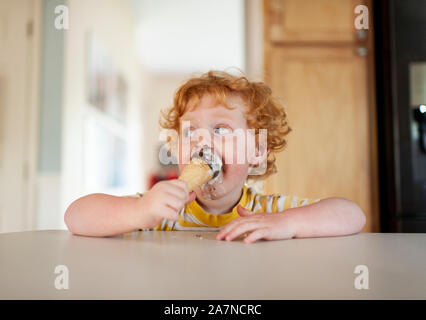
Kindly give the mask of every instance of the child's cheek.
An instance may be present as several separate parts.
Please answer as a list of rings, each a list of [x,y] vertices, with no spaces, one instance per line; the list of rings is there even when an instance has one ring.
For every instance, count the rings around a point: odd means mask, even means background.
[[[246,164],[236,164],[229,167],[229,168],[224,174],[225,179],[231,181],[235,183],[240,181],[245,180],[248,174],[248,165]]]
[[[223,161],[225,164],[236,165],[244,165],[247,163],[247,159],[246,154],[247,156],[246,144],[244,140],[239,137],[234,136],[232,137],[227,137],[227,139],[223,139],[221,152],[223,157]]]

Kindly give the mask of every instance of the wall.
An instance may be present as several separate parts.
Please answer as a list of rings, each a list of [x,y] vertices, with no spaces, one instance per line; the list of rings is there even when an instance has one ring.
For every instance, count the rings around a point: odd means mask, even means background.
[[[68,205],[77,198],[84,194],[83,185],[83,161],[82,152],[84,143],[83,128],[84,118],[87,113],[86,90],[86,42],[88,32],[93,32],[102,43],[112,58],[116,68],[123,74],[127,81],[128,88],[129,114],[133,136],[131,140],[131,146],[135,168],[133,179],[129,185],[128,192],[134,193],[143,188],[142,181],[146,181],[140,168],[144,165],[140,156],[141,144],[139,136],[141,117],[139,108],[140,90],[140,73],[136,56],[135,40],[134,36],[135,26],[132,13],[125,1],[117,0],[106,0],[102,1],[90,0],[75,0],[66,2],[69,9],[69,30],[54,30],[53,25],[45,32],[60,37],[59,32],[64,36],[64,53],[62,78],[63,84],[63,93],[61,102],[58,101],[56,89],[60,82],[61,67],[57,65],[56,73],[52,73],[53,77],[44,85],[48,88],[42,91],[51,96],[50,107],[63,103],[58,126],[47,135],[42,135],[44,141],[50,141],[49,145],[50,149],[42,147],[40,157],[42,161],[40,165],[42,179],[46,180],[42,172],[60,172],[55,178],[51,177],[50,181],[41,183],[39,198],[39,220],[38,229],[49,229],[64,228],[63,215]],[[56,60],[48,59],[43,62],[52,68],[52,62]],[[60,144],[53,143],[56,139],[60,139]],[[57,38],[54,43],[61,45]],[[52,159],[44,156],[52,154]],[[55,122],[59,114],[55,113]],[[49,7],[49,15],[53,9]],[[61,150],[58,154],[58,145]]]
[[[240,68],[251,78],[262,81],[263,73],[263,43],[262,0],[249,0],[217,1],[213,2],[196,0],[185,1],[185,7],[172,0],[164,0],[153,2],[149,0],[130,0],[131,4],[138,15],[138,32],[139,52],[143,70],[142,102],[143,108],[143,135],[146,145],[146,150],[156,151],[159,144],[158,136],[159,128],[158,121],[161,109],[169,108],[172,104],[174,93],[181,84],[193,74],[198,74],[214,68],[223,69],[234,66]],[[145,163],[147,169],[150,173],[158,168],[158,155],[154,153],[146,156]],[[172,29],[175,32],[165,32]],[[200,20],[208,22],[202,24]]]
[[[182,1],[168,0],[129,0],[138,18],[138,29],[139,53],[141,61],[146,68],[155,72],[172,73],[184,73],[196,71],[202,71],[212,68],[223,68],[232,66],[243,68],[245,63],[244,32],[244,0],[186,0]]]
[[[65,4],[65,0],[46,0],[42,2],[42,10],[43,24],[41,32],[41,70],[39,124],[38,147],[37,177],[36,192],[37,214],[35,228],[47,228],[57,226],[60,222],[58,212],[60,209],[60,189],[62,141],[63,82],[64,58],[64,32],[57,30],[54,26],[55,15],[54,11],[56,6]]]

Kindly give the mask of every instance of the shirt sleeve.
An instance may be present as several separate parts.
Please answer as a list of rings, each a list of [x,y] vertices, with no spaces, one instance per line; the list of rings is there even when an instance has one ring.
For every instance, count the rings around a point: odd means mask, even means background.
[[[139,198],[143,197],[143,194],[138,192],[136,192],[136,194],[122,196],[124,197]]]
[[[320,201],[320,198],[314,199],[316,198],[304,198],[292,195],[275,194],[269,195],[262,197],[264,199],[260,199],[259,203],[262,207],[262,211],[270,213],[281,212],[289,209],[294,208],[300,207],[312,204]]]

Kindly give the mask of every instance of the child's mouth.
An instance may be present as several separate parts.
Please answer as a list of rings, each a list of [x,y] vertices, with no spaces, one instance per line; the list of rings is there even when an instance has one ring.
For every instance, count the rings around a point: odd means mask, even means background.
[[[217,179],[221,173],[223,169],[223,160],[221,156],[216,153],[210,148],[206,146],[205,146],[193,153],[192,158],[196,157],[201,159],[209,165],[213,173],[213,178],[208,182],[211,182]]]
[[[215,176],[209,181],[208,180],[207,184],[212,185],[216,183],[222,183],[223,180],[224,166],[222,166],[221,170],[217,172]]]

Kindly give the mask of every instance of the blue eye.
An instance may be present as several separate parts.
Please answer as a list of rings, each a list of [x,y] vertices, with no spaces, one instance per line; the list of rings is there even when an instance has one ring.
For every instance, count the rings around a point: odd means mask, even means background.
[[[223,127],[218,127],[214,129],[214,133],[217,134],[222,135],[227,134],[231,132],[231,129],[226,127],[221,126]]]

